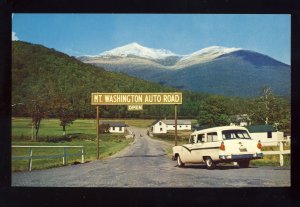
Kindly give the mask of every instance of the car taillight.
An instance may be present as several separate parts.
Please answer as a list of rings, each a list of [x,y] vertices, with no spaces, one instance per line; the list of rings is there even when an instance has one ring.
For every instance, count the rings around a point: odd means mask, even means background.
[[[225,146],[223,141],[220,146],[220,150],[226,151],[225,150]]]
[[[258,149],[262,149],[262,145],[260,140],[259,139],[257,146]]]

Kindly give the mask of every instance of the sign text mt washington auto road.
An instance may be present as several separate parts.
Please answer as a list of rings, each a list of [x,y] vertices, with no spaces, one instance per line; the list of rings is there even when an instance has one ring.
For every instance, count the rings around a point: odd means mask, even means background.
[[[119,105],[138,104],[150,105],[157,104],[182,104],[182,93],[92,93],[92,97],[91,104],[94,105]]]

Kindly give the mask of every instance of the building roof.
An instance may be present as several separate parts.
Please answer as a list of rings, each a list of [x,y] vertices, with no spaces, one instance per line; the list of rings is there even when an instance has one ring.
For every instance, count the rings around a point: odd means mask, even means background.
[[[276,132],[276,129],[271,125],[249,125],[251,126],[246,126],[246,127],[250,133],[266,132]]]
[[[240,115],[236,115],[230,116],[230,120],[233,122],[247,122],[251,121],[250,117],[246,114],[238,114]]]
[[[101,122],[101,124],[107,124],[111,127],[124,127],[127,125],[123,122]]]
[[[157,120],[152,123],[151,124],[150,126],[152,126],[159,122],[161,120]]]
[[[160,121],[166,124],[167,125],[175,125],[175,120],[157,120],[151,124],[154,125]],[[191,125],[191,120],[182,120],[178,119],[177,121],[177,125]]]

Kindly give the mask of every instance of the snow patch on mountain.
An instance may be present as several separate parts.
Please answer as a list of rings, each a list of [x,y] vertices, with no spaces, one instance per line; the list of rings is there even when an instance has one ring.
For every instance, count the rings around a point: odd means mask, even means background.
[[[181,59],[182,60],[184,60],[195,57],[196,56],[202,56],[207,58],[211,57],[211,59],[213,59],[219,56],[233,52],[239,50],[241,50],[241,48],[230,48],[218,46],[212,46],[200,50],[188,55],[184,55]]]
[[[135,43],[128,44],[124,46],[113,49],[99,54],[98,57],[108,57],[112,56],[125,57],[132,55],[145,58],[154,59],[164,59],[167,57],[173,56],[177,56],[177,55],[168,50],[164,49],[156,49],[144,47],[134,42]]]
[[[212,47],[208,47],[195,52],[188,55],[184,55],[176,64],[177,68],[178,69],[193,65],[207,62],[211,61],[217,58],[222,55],[230,53],[235,51],[242,50],[241,48],[229,48],[218,46],[210,46]]]

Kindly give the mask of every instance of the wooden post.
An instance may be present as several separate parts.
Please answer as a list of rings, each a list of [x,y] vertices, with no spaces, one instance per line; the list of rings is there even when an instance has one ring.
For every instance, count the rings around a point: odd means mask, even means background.
[[[96,123],[97,126],[96,127],[97,133],[96,131],[97,135],[97,141],[96,139],[97,145],[97,152],[96,159],[99,160],[99,106],[97,106],[96,109],[97,113],[96,111],[97,114]]]
[[[28,170],[31,171],[32,169],[32,158],[33,152],[31,146],[29,149],[29,157],[30,155],[29,161],[29,165]]]
[[[283,152],[283,143],[281,140],[280,145],[280,156],[279,154],[280,158],[280,166],[283,166],[284,165]]]
[[[66,149],[64,146],[63,151],[63,165],[66,165],[67,163],[67,158]]]
[[[81,151],[82,155],[80,156],[82,156],[82,160],[81,163],[84,163],[84,147],[82,147]]]
[[[175,103],[175,146],[177,146],[177,106]]]
[[[32,121],[32,131],[31,138],[33,142],[34,139],[34,125]]]

